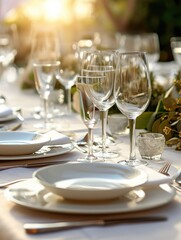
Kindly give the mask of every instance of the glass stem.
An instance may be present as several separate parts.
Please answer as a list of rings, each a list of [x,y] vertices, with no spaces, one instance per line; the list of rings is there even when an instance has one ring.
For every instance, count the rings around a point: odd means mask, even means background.
[[[108,110],[104,111],[100,111],[102,126],[102,152],[105,153],[106,151],[106,134],[107,124],[107,120]]]
[[[48,122],[48,100],[46,99],[43,100],[44,108],[44,116],[45,126]]]
[[[88,154],[87,158],[90,159],[90,162],[93,156],[93,129],[92,128],[88,128]]]
[[[136,119],[129,119],[129,123],[130,135],[130,153],[129,160],[134,160],[136,159],[135,144],[135,139],[136,141],[135,137],[135,133]]]
[[[71,109],[71,88],[68,88],[67,91],[67,110],[68,114],[71,114],[72,110]]]

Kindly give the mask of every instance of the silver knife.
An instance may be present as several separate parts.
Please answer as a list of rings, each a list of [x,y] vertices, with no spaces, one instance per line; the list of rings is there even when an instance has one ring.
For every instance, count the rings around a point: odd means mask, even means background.
[[[25,223],[24,226],[25,231],[29,234],[36,234],[40,233],[47,232],[62,230],[66,230],[66,229],[90,226],[102,226],[118,224],[133,223],[142,223],[158,221],[165,221],[168,219],[164,216],[142,216],[138,217],[129,217],[123,218],[125,217],[118,218],[94,220],[74,221],[65,221],[53,223]]]

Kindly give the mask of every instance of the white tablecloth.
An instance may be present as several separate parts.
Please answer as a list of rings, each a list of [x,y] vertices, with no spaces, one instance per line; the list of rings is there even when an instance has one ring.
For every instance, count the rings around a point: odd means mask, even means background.
[[[145,239],[150,240],[158,240],[162,239],[167,240],[173,239],[174,240],[181,240],[181,194],[178,193],[170,204],[146,211],[150,214],[164,215],[168,217],[168,220],[164,222],[129,224],[101,227],[86,227],[86,228],[55,232],[37,235],[27,235],[23,229],[23,223],[28,222],[48,222],[61,220],[60,214],[42,212],[21,207],[9,202],[5,197],[2,189],[0,192],[0,240],[24,240],[37,239],[49,240],[53,239],[60,240],[83,240],[87,239],[112,240],[125,239],[130,240],[134,239],[135,240]],[[16,85],[11,88],[8,88],[6,94],[8,102],[11,106],[21,106],[25,119],[23,126],[18,130],[32,130],[33,123],[40,120],[34,120],[30,114],[32,110],[39,102],[39,98],[31,91],[21,91]],[[70,131],[74,132],[77,138],[84,134],[86,129],[79,116],[75,114],[73,117],[60,116],[56,119],[60,132],[62,129],[63,132]],[[0,182],[18,178],[31,177],[36,168],[16,168],[0,171]],[[112,148],[120,152],[120,159],[124,159],[128,157],[129,149],[129,138],[127,134],[121,138],[116,145],[113,145]],[[169,161],[177,168],[181,167],[181,163],[180,152],[176,152],[175,150],[166,147],[162,158]],[[77,157],[81,155],[76,149],[70,154],[59,156],[63,160],[69,160],[73,161],[77,159]]]

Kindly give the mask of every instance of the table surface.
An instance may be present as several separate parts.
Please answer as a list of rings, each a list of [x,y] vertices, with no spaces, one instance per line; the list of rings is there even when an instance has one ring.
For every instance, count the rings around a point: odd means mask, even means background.
[[[181,239],[181,193],[177,193],[172,202],[166,205],[146,211],[150,214],[161,215],[167,216],[168,220],[164,222],[126,224],[102,227],[87,227],[79,229],[75,229],[42,234],[38,235],[27,235],[23,229],[23,224],[27,222],[46,222],[61,221],[61,214],[42,212],[18,206],[6,199],[4,195],[4,190],[0,189],[0,240],[7,240],[53,239],[66,240],[102,239],[106,240],[131,239],[161,240],[160,239],[168,240],[172,239],[177,240]],[[35,120],[32,115],[34,107],[39,105],[40,101],[38,95],[32,90],[21,91],[17,82],[13,83],[9,83],[4,86],[3,91],[7,98],[8,104],[13,107],[20,106],[25,120],[19,131],[25,130],[30,131],[37,131],[37,129],[33,127],[35,122],[40,122],[40,120]],[[61,115],[57,117],[55,121],[57,125],[58,130],[64,132],[71,131],[77,139],[85,134],[86,130],[78,114],[74,114],[70,117]],[[14,168],[0,171],[0,182],[7,181],[13,179],[27,177],[31,177],[33,172],[38,168]],[[166,147],[163,154],[163,159],[172,163],[172,165],[179,169],[181,166],[180,152],[174,150],[174,149]],[[120,159],[124,159],[128,156],[129,150],[129,135],[121,136],[117,142],[117,144],[112,146],[112,148],[118,150],[120,154]],[[63,155],[58,157],[59,159],[76,161],[77,157],[83,155],[75,149],[69,154]],[[62,106],[58,106],[61,113],[62,109]]]

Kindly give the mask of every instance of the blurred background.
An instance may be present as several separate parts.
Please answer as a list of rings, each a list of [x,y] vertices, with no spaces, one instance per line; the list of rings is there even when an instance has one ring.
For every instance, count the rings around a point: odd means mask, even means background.
[[[11,26],[14,32],[14,44],[17,51],[15,58],[15,63],[19,65],[26,64],[30,54],[33,34],[35,30],[49,29],[57,31],[62,45],[66,42],[71,44],[80,40],[81,39],[89,39],[93,40],[95,44],[99,45],[101,43],[102,48],[113,47],[117,46],[119,36],[126,33],[135,34],[154,32],[158,34],[160,45],[160,50],[159,61],[165,62],[174,60],[173,59],[170,43],[170,38],[174,36],[181,36],[181,0],[107,0],[0,0],[0,10],[1,26]]]

